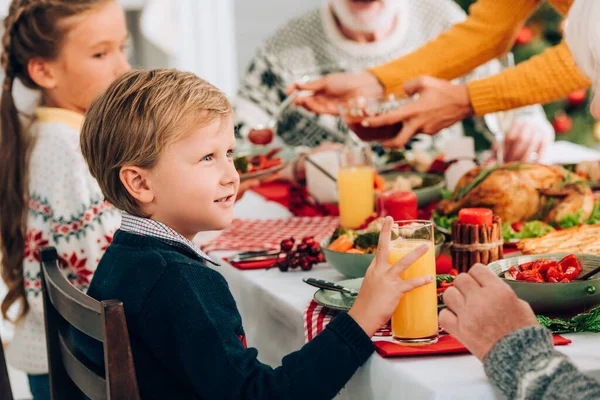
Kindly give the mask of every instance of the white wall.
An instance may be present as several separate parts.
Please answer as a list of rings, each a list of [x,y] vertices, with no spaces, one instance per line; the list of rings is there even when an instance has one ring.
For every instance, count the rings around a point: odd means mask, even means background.
[[[255,50],[260,43],[280,26],[290,19],[300,15],[309,10],[320,6],[324,0],[234,0],[234,4],[236,36],[236,41],[238,56],[238,69],[241,76],[244,72],[253,55]]]

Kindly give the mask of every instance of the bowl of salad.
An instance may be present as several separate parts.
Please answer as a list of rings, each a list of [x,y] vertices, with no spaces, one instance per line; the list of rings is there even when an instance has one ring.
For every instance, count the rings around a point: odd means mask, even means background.
[[[374,258],[378,242],[383,219],[376,219],[369,224],[365,229],[360,230],[356,230],[341,228],[336,229],[331,237],[322,241],[321,246],[322,251],[326,260],[332,267],[345,276],[352,278],[364,277],[367,269]],[[444,235],[435,231],[435,256],[438,257],[441,252],[445,239]]]

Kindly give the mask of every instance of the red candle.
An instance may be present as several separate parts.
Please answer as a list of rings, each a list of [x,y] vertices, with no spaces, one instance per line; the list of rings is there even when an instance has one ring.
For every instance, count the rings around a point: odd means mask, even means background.
[[[379,216],[391,216],[395,221],[408,220],[417,220],[417,195],[413,192],[405,192],[393,190],[379,195],[377,199],[377,211]]]
[[[484,208],[466,208],[459,210],[458,220],[461,224],[484,225],[491,226],[493,223],[493,214],[492,210]]]

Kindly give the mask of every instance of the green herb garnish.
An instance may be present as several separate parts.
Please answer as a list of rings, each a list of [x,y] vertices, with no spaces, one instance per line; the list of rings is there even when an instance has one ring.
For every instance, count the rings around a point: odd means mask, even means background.
[[[455,215],[446,216],[442,215],[438,215],[435,211],[432,214],[432,219],[437,226],[446,230],[450,231],[451,229],[452,221],[457,220],[459,216]]]
[[[545,316],[537,316],[538,322],[549,329],[554,333],[590,332],[600,332],[600,306],[598,306],[589,311],[589,312],[577,315],[574,317],[566,319],[560,318],[549,318]]]
[[[570,214],[565,216],[560,220],[558,224],[561,228],[566,229],[578,226],[582,224],[583,222],[582,213],[583,215],[583,210],[579,209],[575,214]]]
[[[510,241],[512,239],[520,239],[535,238],[540,237],[554,230],[554,228],[543,222],[538,220],[526,222],[520,232],[516,232],[512,227],[510,223],[504,223],[502,229],[503,240],[506,242]]]
[[[442,281],[443,282],[451,283],[454,282],[455,278],[455,276],[447,274],[439,274],[441,275],[436,275],[436,286],[438,286],[438,288]]]
[[[354,246],[358,249],[368,252],[374,252],[377,248],[379,237],[379,232],[369,232],[367,233],[359,234],[354,241]]]
[[[237,171],[241,172],[239,173],[244,173],[248,172],[250,164],[248,158],[249,157],[243,156],[234,159],[234,165]]]
[[[596,202],[593,209],[592,213],[586,223],[589,225],[600,224],[600,202]]]
[[[505,166],[497,166],[497,165],[483,169],[480,172],[471,183],[459,189],[454,198],[455,201],[460,200],[466,196],[470,192],[482,182],[493,172],[497,170],[503,169],[508,170],[517,170],[522,168],[522,163],[514,163],[516,164]]]

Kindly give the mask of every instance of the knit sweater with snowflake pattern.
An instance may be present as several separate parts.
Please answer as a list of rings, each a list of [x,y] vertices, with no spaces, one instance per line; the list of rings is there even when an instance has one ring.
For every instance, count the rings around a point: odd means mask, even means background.
[[[97,183],[91,175],[80,151],[80,130],[83,120],[82,115],[63,109],[41,107],[36,109],[37,122],[30,127],[34,142],[29,164],[28,208],[25,251],[23,261],[24,283],[30,310],[14,327],[14,336],[5,355],[12,366],[29,374],[48,374],[40,274],[39,249],[48,246],[56,247],[67,277],[77,288],[86,291],[100,259],[120,224],[120,213],[105,201]]]
[[[331,10],[330,1],[323,1],[322,6],[289,21],[272,34],[256,52],[241,83],[236,102],[236,128],[239,136],[246,136],[251,128],[275,118],[286,95],[285,91],[287,87],[304,76],[314,78],[333,72],[352,72],[361,71],[411,53],[455,24],[465,20],[468,15],[452,0],[424,0],[403,2],[393,31],[386,37],[371,43],[360,43],[347,38],[341,33]],[[277,118],[277,134],[282,141],[291,146],[301,146],[316,147],[325,142],[345,142],[347,130],[339,118],[327,115],[316,115],[300,107],[291,106],[284,110]],[[530,124],[536,129],[553,134],[553,128],[547,120],[541,106],[536,105],[516,110],[515,119]],[[499,60],[493,60],[460,77],[457,82],[464,83],[468,81],[489,77],[502,71],[503,67]],[[461,122],[435,136],[436,147],[441,149],[448,140],[464,134]],[[486,133],[486,128],[480,118],[474,118],[475,131],[479,137]]]

